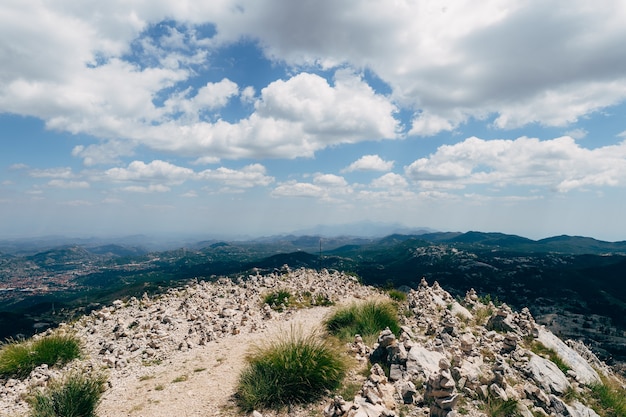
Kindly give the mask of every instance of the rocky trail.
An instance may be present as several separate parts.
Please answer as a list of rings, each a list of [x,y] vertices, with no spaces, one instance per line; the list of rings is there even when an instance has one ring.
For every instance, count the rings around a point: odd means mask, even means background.
[[[25,394],[68,372],[105,372],[109,381],[97,414],[102,417],[195,416],[240,416],[232,397],[249,348],[274,340],[295,326],[307,332],[319,329],[324,318],[334,307],[315,305],[332,303],[339,305],[386,295],[378,289],[361,285],[355,278],[338,272],[300,270],[290,271],[286,269],[266,276],[254,275],[237,281],[195,282],[153,298],[147,297],[120,300],[73,323],[61,326],[60,330],[75,333],[83,342],[84,356],[60,369],[39,366],[24,380],[0,380],[0,416],[14,417],[28,415],[28,407],[23,399]],[[469,290],[464,300],[455,300],[436,283],[431,286],[423,280],[418,289],[410,291],[402,307],[402,330],[399,335],[383,329],[376,344],[368,347],[358,336],[346,349],[361,363],[375,363],[368,377],[354,378],[363,384],[355,398],[330,397],[319,403],[280,412],[261,410],[254,415],[273,416],[277,415],[342,417],[419,416],[486,416],[483,405],[489,399],[517,401],[517,414],[525,417],[546,416],[594,417],[599,415],[583,401],[583,395],[567,398],[571,392],[584,393],[587,386],[600,382],[600,374],[611,375],[611,370],[602,363],[583,344],[572,341],[564,342],[536,323],[527,309],[516,313],[506,306],[483,305],[473,291]],[[269,306],[261,301],[265,295],[280,290],[287,291],[296,297],[298,307]],[[545,355],[534,353],[530,347],[534,342],[550,349],[567,365],[567,370],[561,369]]]

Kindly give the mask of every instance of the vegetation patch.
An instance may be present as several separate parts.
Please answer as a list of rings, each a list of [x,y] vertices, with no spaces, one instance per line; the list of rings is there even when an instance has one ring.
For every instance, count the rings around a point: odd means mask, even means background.
[[[329,333],[345,341],[351,341],[357,333],[368,343],[375,339],[379,335],[380,331],[388,327],[394,334],[398,335],[400,331],[397,308],[393,302],[387,301],[368,301],[364,303],[355,304],[336,310],[324,323],[326,328]]]
[[[494,312],[492,307],[488,306],[482,306],[475,308],[472,312],[474,320],[474,324],[479,326],[483,326],[487,323],[488,319],[492,316]]]
[[[500,398],[489,395],[483,404],[480,408],[490,417],[520,417],[522,416],[517,409],[518,405],[518,401],[513,399],[503,400]]]
[[[618,381],[601,376],[602,380],[602,383],[591,385],[591,400],[592,406],[597,413],[606,417],[626,417],[626,390]]]
[[[316,334],[304,335],[298,330],[292,328],[287,335],[264,347],[258,347],[247,357],[248,365],[240,374],[236,392],[236,396],[239,406],[246,411],[262,408],[280,408],[286,405],[311,402],[321,397],[326,393],[339,387],[346,373],[348,363],[340,348],[321,338]]]
[[[291,294],[290,292],[284,289],[283,289],[266,294],[262,299],[263,303],[269,305],[274,310],[280,312],[284,311],[285,308],[293,307],[298,308],[307,308],[315,306],[329,306],[334,305],[334,302],[325,295],[320,293],[313,294],[307,291],[302,293]]]
[[[399,302],[405,302],[407,299],[407,294],[404,292],[397,289],[391,289],[387,291],[387,293],[392,300]]]
[[[547,357],[551,361],[565,374],[571,369],[558,355],[553,349],[548,348],[540,342],[534,339],[530,344],[529,349],[536,354],[540,356]]]
[[[103,376],[90,376],[74,373],[67,376],[62,380],[51,382],[44,391],[36,393],[28,399],[32,409],[31,417],[95,417],[97,406],[103,393],[106,380]]]
[[[80,356],[81,347],[79,339],[73,335],[55,333],[41,338],[22,341],[11,340],[0,349],[0,377],[11,377],[24,378],[28,376],[35,367],[45,364],[51,366],[57,365],[61,366]]]
[[[291,304],[292,295],[289,291],[285,290],[279,290],[266,294],[263,298],[263,303],[269,305],[273,310],[281,312]]]

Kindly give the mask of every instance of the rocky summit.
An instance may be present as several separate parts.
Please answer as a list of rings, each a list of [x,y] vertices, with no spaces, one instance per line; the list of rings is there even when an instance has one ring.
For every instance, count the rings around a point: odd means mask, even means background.
[[[26,379],[0,379],[0,415],[10,417],[29,415],[26,396],[70,372],[106,374],[107,387],[97,413],[101,417],[135,416],[178,416],[242,415],[233,400],[237,380],[250,348],[272,340],[295,325],[306,331],[320,330],[323,319],[337,306],[388,296],[385,291],[360,284],[356,277],[334,271],[284,268],[274,273],[208,282],[197,281],[157,296],[119,300],[78,320],[34,337],[42,337],[51,332],[72,333],[79,337],[83,346],[83,355],[62,368],[39,366]],[[401,324],[399,335],[382,328],[376,343],[368,345],[359,334],[346,347],[346,352],[355,359],[354,371],[349,372],[346,383],[358,387],[350,399],[331,392],[321,402],[279,410],[255,410],[253,416],[319,416],[332,417],[429,416],[489,416],[492,404],[514,404],[513,415],[593,417],[598,415],[587,399],[588,388],[613,374],[584,344],[573,340],[563,341],[535,321],[527,308],[517,312],[503,304],[484,303],[471,288],[463,299],[455,299],[436,282],[430,284],[423,280],[416,289],[405,288],[406,298],[398,301]],[[267,293],[287,290],[295,300],[288,305],[265,304]]]

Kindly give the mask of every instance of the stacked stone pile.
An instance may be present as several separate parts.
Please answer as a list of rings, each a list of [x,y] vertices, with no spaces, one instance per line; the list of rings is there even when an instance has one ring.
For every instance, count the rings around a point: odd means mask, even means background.
[[[346,349],[361,363],[372,367],[354,399],[335,396],[317,411],[327,417],[433,416],[437,417],[484,416],[480,408],[487,400],[516,400],[520,414],[526,417],[546,416],[596,417],[595,412],[581,403],[564,401],[564,394],[600,380],[595,368],[606,373],[610,371],[583,345],[577,342],[565,343],[536,323],[527,308],[517,313],[505,305],[482,304],[474,289],[469,291],[463,300],[457,301],[436,282],[431,286],[423,279],[417,289],[408,291],[399,335],[387,329],[382,330],[375,344],[369,347],[358,334]],[[77,334],[85,344],[85,356],[61,369],[39,367],[25,380],[0,380],[0,415],[21,416],[28,412],[22,397],[31,389],[45,386],[49,380],[69,371],[94,372],[104,367],[117,378],[137,378],[143,365],[165,362],[176,353],[194,351],[211,342],[226,341],[238,334],[259,333],[271,323],[289,318],[293,313],[291,307],[263,305],[262,298],[269,292],[285,290],[296,296],[337,302],[381,296],[380,291],[360,284],[354,278],[341,273],[285,269],[269,275],[253,275],[237,280],[221,279],[215,282],[196,282],[155,297],[146,296],[118,301],[60,329]],[[539,342],[555,351],[572,370],[564,373],[550,360],[529,350],[531,341]],[[493,312],[484,323],[477,322],[486,310]]]
[[[318,272],[304,269],[291,270],[284,269],[268,275],[252,275],[235,281],[223,278],[213,282],[197,281],[180,289],[170,289],[164,294],[154,297],[131,298],[125,301],[117,300],[110,305],[95,311],[71,325],[62,325],[60,330],[76,334],[83,342],[85,352],[83,361],[71,363],[63,369],[49,369],[45,366],[37,368],[26,380],[11,379],[4,381],[0,379],[0,416],[11,415],[19,416],[28,413],[23,397],[32,387],[42,387],[50,380],[72,370],[106,369],[109,374],[128,378],[135,377],[144,366],[165,362],[174,352],[192,350],[204,345],[211,341],[218,341],[243,332],[254,333],[267,328],[269,322],[282,321],[293,313],[289,308],[279,313],[262,302],[263,295],[273,291],[286,290],[296,297],[306,293],[311,295],[312,300],[320,299],[334,302],[371,297],[379,293],[376,289],[359,284],[357,279],[342,273],[325,271]],[[36,337],[45,336],[49,331]]]
[[[586,375],[590,365],[576,350],[569,347],[545,329],[537,325],[527,308],[517,313],[504,304],[496,308],[493,304],[483,305],[473,290],[468,291],[462,305],[455,300],[435,282],[431,287],[423,279],[418,288],[409,292],[407,301],[411,314],[406,320],[398,338],[388,328],[382,331],[369,356],[370,361],[384,364],[390,369],[386,383],[395,385],[396,407],[388,407],[384,411],[360,406],[357,401],[336,401],[327,408],[327,416],[381,416],[398,415],[397,408],[400,404],[411,405],[411,415],[443,417],[459,417],[459,404],[463,398],[465,415],[484,416],[479,405],[496,398],[501,401],[516,400],[519,415],[530,417],[534,415],[586,417],[598,416],[593,410],[576,401],[568,404],[563,398],[564,393],[580,384],[595,381],[591,378],[585,382],[579,375]],[[539,340],[557,348],[559,353],[573,370],[566,375],[551,361],[536,354],[526,347],[531,340]],[[474,322],[472,311],[489,308],[494,311],[484,325]],[[583,346],[582,350],[590,359],[595,356]]]

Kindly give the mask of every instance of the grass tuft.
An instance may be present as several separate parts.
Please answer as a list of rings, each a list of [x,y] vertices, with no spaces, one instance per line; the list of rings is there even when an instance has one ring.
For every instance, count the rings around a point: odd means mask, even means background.
[[[284,307],[289,306],[292,298],[292,294],[286,290],[280,290],[266,294],[263,298],[263,303],[267,304],[274,310],[279,312],[283,311]]]
[[[259,408],[279,408],[288,404],[306,403],[316,400],[329,391],[339,387],[347,369],[347,360],[339,348],[313,334],[305,336],[298,330],[292,328],[290,333],[264,347],[258,347],[247,357],[248,365],[240,374],[236,392],[236,396],[239,406],[244,410],[249,411]]]
[[[27,377],[34,368],[43,364],[50,366],[57,365],[61,366],[80,356],[80,342],[75,336],[67,334],[59,334],[55,333],[35,340],[31,340],[21,341],[11,340],[0,349],[0,377],[12,377],[23,378]]]
[[[521,417],[520,413],[517,409],[518,401],[513,399],[503,400],[499,398],[490,395],[485,401],[481,408],[489,417]]]
[[[104,385],[106,381],[103,376],[87,376],[76,373],[72,373],[60,381],[55,381],[49,384],[45,391],[34,394],[28,401],[32,408],[31,417],[96,417],[95,412],[104,389]]]
[[[617,381],[602,376],[602,383],[596,384],[590,386],[593,405],[592,406],[598,414],[608,417],[626,417],[626,389]]]
[[[360,334],[367,343],[379,336],[380,331],[388,327],[394,334],[398,335],[400,331],[397,309],[393,302],[385,301],[369,301],[359,304],[355,304],[336,310],[324,323],[326,328],[329,333],[345,341],[351,341],[356,334]]]

